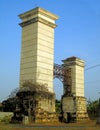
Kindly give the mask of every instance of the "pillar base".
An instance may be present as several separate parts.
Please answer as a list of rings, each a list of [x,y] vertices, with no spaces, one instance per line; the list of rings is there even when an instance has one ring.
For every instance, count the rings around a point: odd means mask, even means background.
[[[88,117],[88,115],[86,107],[86,101],[85,97],[81,97],[77,96],[76,97],[72,96],[65,96],[65,94],[62,98],[62,105],[63,119],[67,121],[65,122],[69,122],[69,119],[71,121],[72,120],[73,121],[86,120],[90,119]]]
[[[58,116],[56,112],[52,113],[46,111],[40,108],[37,108],[35,112],[35,119],[32,120],[36,123],[49,122],[58,122]]]
[[[18,118],[19,121],[19,118],[21,123],[21,121],[25,123],[27,122],[27,121],[25,117],[29,117],[27,118],[29,122],[53,122],[58,121],[58,117],[55,111],[55,93],[52,93],[48,91],[42,91],[38,90],[38,91],[31,90],[25,91],[25,89],[23,90],[18,92],[16,97],[17,101],[16,112],[15,110],[13,119],[16,123]]]
[[[76,108],[76,120],[88,120],[89,119],[87,111],[86,102],[86,98],[85,97],[77,96],[76,98],[75,96]]]

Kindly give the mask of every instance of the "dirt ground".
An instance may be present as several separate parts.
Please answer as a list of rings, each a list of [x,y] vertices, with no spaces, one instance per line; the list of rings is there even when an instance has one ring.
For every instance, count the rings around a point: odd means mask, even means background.
[[[16,124],[10,124],[0,123],[0,130],[100,130],[100,125],[97,125],[95,120],[90,121],[90,120],[88,121],[84,121],[73,123],[35,123],[35,124],[33,123],[28,125]]]

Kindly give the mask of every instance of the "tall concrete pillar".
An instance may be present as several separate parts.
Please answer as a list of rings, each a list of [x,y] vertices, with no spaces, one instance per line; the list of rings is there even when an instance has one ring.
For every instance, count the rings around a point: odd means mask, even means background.
[[[19,15],[19,16],[22,21],[20,24],[22,28],[22,41],[21,54],[20,73],[20,89],[17,95],[18,97],[19,105],[21,102],[23,107],[19,106],[19,110],[23,111],[23,114],[27,116],[32,117],[34,118],[35,122],[50,121],[58,120],[57,115],[55,112],[55,94],[53,90],[53,78],[54,58],[54,30],[56,26],[55,22],[58,18],[59,17],[42,8],[37,7],[37,8],[31,10]],[[26,85],[25,87],[25,83],[27,83]],[[34,88],[36,89],[32,89],[32,87]]]
[[[59,17],[55,15],[42,8],[37,7],[37,8],[31,10],[19,15],[19,16],[22,20],[22,24],[21,22],[20,25],[22,28],[22,41],[21,56],[20,75],[20,87],[22,87],[23,82],[26,81],[30,81],[33,83],[41,83],[47,86],[48,90],[51,92],[53,92],[53,75],[54,57],[54,28],[56,27],[55,20],[59,19],[57,18]]]
[[[88,118],[86,106],[86,98],[84,96],[84,61],[76,57],[71,57],[69,58],[68,58],[64,60],[63,61],[64,64],[63,64],[66,74],[64,81],[64,95],[62,97],[62,109],[64,113],[64,115],[69,115],[70,112],[76,119],[77,120],[87,119]]]

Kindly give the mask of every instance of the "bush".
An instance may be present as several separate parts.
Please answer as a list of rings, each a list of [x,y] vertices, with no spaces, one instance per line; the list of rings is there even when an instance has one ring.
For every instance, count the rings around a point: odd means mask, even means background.
[[[9,115],[4,117],[1,119],[1,122],[6,123],[10,123],[11,121],[11,117],[13,116]]]

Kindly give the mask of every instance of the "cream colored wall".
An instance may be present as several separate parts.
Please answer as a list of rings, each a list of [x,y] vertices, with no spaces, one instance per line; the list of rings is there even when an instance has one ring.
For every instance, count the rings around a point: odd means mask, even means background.
[[[23,28],[22,35],[22,44],[21,61],[20,77],[20,81],[23,82],[26,80],[30,80],[34,82],[38,82],[40,83],[47,84],[49,90],[52,91],[53,91],[53,73],[54,49],[54,33],[53,28],[46,26],[48,25],[44,25],[41,23],[36,23],[29,25],[29,29],[27,25]],[[43,29],[43,33],[42,31]],[[48,35],[45,35],[46,34]]]
[[[82,59],[74,58],[76,59],[68,58],[71,60],[66,60],[68,59],[64,60],[65,67],[67,68],[71,68],[71,79],[72,83],[71,87],[71,91],[74,96],[79,96],[84,97],[84,61],[80,60]]]
[[[77,96],[83,96],[84,98],[84,68],[80,66],[76,65],[75,65],[71,67],[72,69],[72,93],[76,95]]]
[[[71,65],[72,71],[72,86],[71,90],[72,88],[72,93],[76,95],[74,96],[83,96],[84,98],[84,68],[82,66],[74,65],[72,67]]]
[[[34,9],[29,11],[18,16],[22,19],[22,47],[21,57],[20,74],[20,84],[27,80],[31,80],[32,82],[36,82],[41,83],[47,85],[48,88],[50,92],[53,92],[53,75],[54,57],[54,28],[56,27],[55,22],[55,21],[58,17],[55,15],[41,8],[36,8]],[[33,19],[34,17],[33,23],[29,23],[29,21]],[[24,22],[26,23],[24,24],[23,24]],[[28,21],[28,24],[25,24],[27,23]]]
[[[47,86],[49,90],[49,91],[53,92],[53,73],[54,57],[54,29],[44,24],[39,22],[38,25],[38,36],[37,51],[37,82],[43,83],[48,85]]]
[[[76,96],[83,96],[84,98],[84,71],[83,67],[77,66],[76,67]]]
[[[21,54],[21,58],[20,73],[20,84],[21,84],[25,81],[27,80],[31,80],[32,82],[36,82],[36,69],[37,63],[36,65],[37,57],[37,23],[33,23],[35,24],[32,24],[28,26],[23,27],[22,32],[22,45]],[[22,87],[21,85],[19,86]]]
[[[72,89],[72,94],[76,94],[76,71],[75,66],[71,66],[68,68],[71,68],[71,75],[72,79],[71,77],[72,82],[71,91]]]

